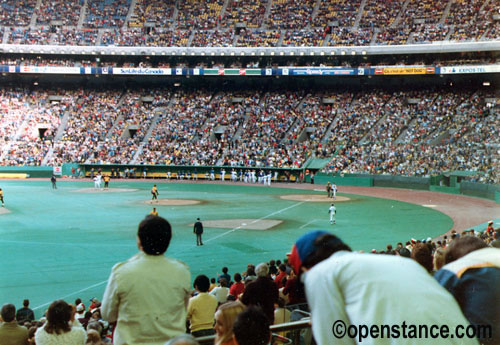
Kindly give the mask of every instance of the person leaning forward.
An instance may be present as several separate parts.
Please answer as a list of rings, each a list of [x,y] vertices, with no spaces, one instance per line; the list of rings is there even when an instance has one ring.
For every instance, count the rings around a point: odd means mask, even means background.
[[[112,323],[116,323],[114,338],[114,345],[162,345],[168,340],[184,332],[187,312],[187,304],[189,300],[191,280],[189,269],[184,263],[164,256],[172,236],[172,230],[168,221],[161,217],[153,216],[147,216],[139,225],[137,236],[137,244],[140,252],[124,262],[116,264],[112,269],[104,295],[101,310],[103,318]]]

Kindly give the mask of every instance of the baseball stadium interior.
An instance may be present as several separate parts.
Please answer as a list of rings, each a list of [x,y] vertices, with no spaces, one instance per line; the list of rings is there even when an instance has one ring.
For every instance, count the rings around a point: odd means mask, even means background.
[[[409,189],[487,202],[491,216],[457,228],[457,216],[438,221],[446,229],[415,239],[411,234],[403,241],[399,239],[366,255],[391,255],[413,259],[433,275],[443,269],[447,251],[458,238],[473,237],[488,247],[500,248],[500,95],[500,3],[490,0],[200,0],[0,0],[0,196],[4,204],[0,213],[0,233],[11,231],[17,214],[12,195],[22,184],[58,177],[58,185],[80,190],[97,175],[108,176],[126,192],[137,189],[149,192],[153,183],[216,184],[227,174],[225,184],[245,185],[262,183],[260,171],[276,186],[324,194],[326,183],[339,186],[339,196],[355,200],[356,189],[342,191],[342,186]],[[265,260],[281,296],[273,305],[275,314],[270,344],[337,344],[334,339],[327,343],[317,333],[306,296],[285,251],[277,251]],[[75,287],[75,294],[59,296],[74,306],[72,327],[84,327],[86,344],[127,344],[120,338],[113,340],[114,324],[101,315],[101,299]],[[34,314],[19,315],[17,322],[26,329],[26,342],[9,343],[0,323],[0,345],[45,344],[34,339],[47,322],[45,305],[37,302]],[[478,298],[474,311],[492,316],[493,336],[473,339],[481,344],[500,344],[500,296],[497,290],[490,300]],[[212,283],[226,292],[218,308],[232,300],[248,301],[243,291],[231,296],[237,268],[220,261],[221,266],[229,266],[229,279]],[[500,249],[495,250],[488,261],[491,286],[500,281]],[[223,341],[219,333],[198,333],[193,343],[226,345],[239,343]],[[32,297],[0,293],[0,302],[21,308],[21,301]],[[250,268],[236,279],[251,285],[258,262],[245,262]],[[142,344],[160,345],[191,329],[179,331]],[[211,277],[220,274],[199,266],[190,272]],[[466,319],[474,326],[485,320],[472,317],[458,300]],[[195,191],[172,186],[170,198]],[[353,250],[380,246],[368,239]],[[327,203],[320,206],[323,219],[332,200],[329,189]],[[341,226],[342,205],[332,212]],[[177,207],[160,209],[160,217],[185,206]],[[108,273],[113,264],[107,256],[104,266]],[[3,281],[0,290],[19,283]],[[285,238],[290,249],[297,238]],[[5,253],[10,242],[6,240],[0,246]],[[33,195],[38,204],[45,197]],[[160,184],[160,198],[166,197]],[[96,340],[91,329],[99,330]],[[244,199],[245,189],[237,189]],[[92,297],[92,308],[85,306]]]

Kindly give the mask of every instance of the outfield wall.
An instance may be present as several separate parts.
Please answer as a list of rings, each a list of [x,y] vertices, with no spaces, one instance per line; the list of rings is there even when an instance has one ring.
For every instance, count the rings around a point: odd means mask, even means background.
[[[353,174],[333,175],[318,173],[314,176],[314,185],[325,185],[329,182],[342,186],[379,187],[424,190],[453,194],[459,194],[493,200],[500,204],[500,185],[485,184],[463,181],[457,182],[453,178],[453,185],[450,181],[450,186],[443,185],[442,175],[429,177],[414,177],[383,175]],[[112,170],[123,172],[127,169],[134,168],[133,177],[142,178],[145,170],[148,178],[165,178],[168,171],[172,174],[172,178],[176,178],[179,173],[196,172],[199,178],[203,180],[213,167],[207,166],[190,166],[118,165],[64,164],[62,168],[62,174],[70,177],[72,168],[81,169],[84,176],[89,176],[92,168],[96,173],[99,169],[106,174],[111,174]],[[0,167],[0,178],[50,178],[53,173],[53,167],[28,167]],[[274,172],[278,173],[278,182],[297,182],[304,169],[270,168],[266,168],[265,171],[271,171],[274,178]],[[232,168],[231,166],[213,168],[217,179],[220,178],[220,170],[224,168],[226,172],[226,178],[229,179]],[[250,167],[233,167],[239,170],[260,170],[260,168]],[[306,174],[305,181],[310,182],[311,176]]]
[[[25,178],[50,178],[53,173],[53,167],[41,166],[6,166],[4,167],[0,167],[0,177],[9,178],[16,178],[11,176],[19,175],[17,176],[25,175]]]
[[[334,182],[338,185],[355,186],[383,187],[390,188],[400,188],[420,190],[425,190],[443,193],[454,194],[459,194],[493,200],[500,204],[500,185],[485,184],[462,181],[458,183],[455,178],[451,186],[441,185],[443,180],[440,176],[424,177],[412,177],[384,175],[351,174],[337,175],[335,176],[318,173],[314,179],[315,184],[325,185],[328,182]]]

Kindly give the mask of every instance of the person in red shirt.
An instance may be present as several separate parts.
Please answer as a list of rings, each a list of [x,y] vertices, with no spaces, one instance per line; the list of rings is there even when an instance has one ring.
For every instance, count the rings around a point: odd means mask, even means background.
[[[287,267],[283,264],[280,264],[279,267],[279,273],[276,277],[274,281],[277,284],[278,288],[279,289],[283,287],[284,286],[283,282],[283,278],[287,277],[286,268]]]
[[[242,282],[242,278],[240,273],[235,273],[234,275],[234,279],[235,283],[231,285],[229,292],[229,294],[235,297],[236,299],[244,292],[245,286]]]
[[[495,231],[494,227],[493,226],[493,221],[489,221],[488,224],[486,231],[486,234],[489,235],[493,235]]]

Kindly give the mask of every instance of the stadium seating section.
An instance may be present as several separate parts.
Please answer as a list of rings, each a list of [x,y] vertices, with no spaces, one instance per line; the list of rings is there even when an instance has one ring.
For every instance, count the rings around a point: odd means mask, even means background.
[[[309,157],[332,158],[327,170],[352,173],[387,173],[408,176],[426,176],[452,170],[476,170],[481,172],[479,182],[499,183],[498,160],[493,143],[498,139],[498,115],[486,100],[494,96],[481,89],[463,90],[449,89],[400,91],[368,90],[352,92],[332,91],[248,91],[174,90],[156,88],[132,90],[94,90],[84,89],[68,90],[50,89],[37,91],[3,87],[0,91],[1,116],[0,135],[1,146],[0,165],[35,165],[74,162],[83,163],[209,165],[272,167],[301,167]]]
[[[310,47],[343,45],[353,46],[431,43],[438,41],[470,41],[498,39],[499,21],[493,18],[500,8],[495,2],[482,0],[410,1],[393,1],[371,0],[366,1],[326,0],[191,0],[177,2],[173,0],[78,0],[39,2],[32,0],[4,0],[0,5],[0,35],[3,43],[47,45],[48,44],[65,45],[168,46],[199,47],[204,46],[221,47],[232,46],[245,47],[268,46]]]

